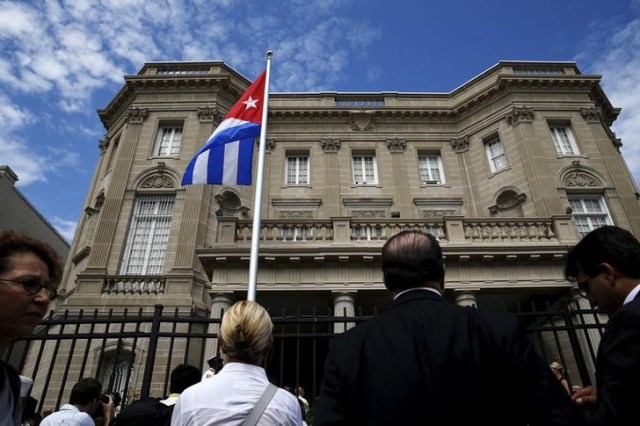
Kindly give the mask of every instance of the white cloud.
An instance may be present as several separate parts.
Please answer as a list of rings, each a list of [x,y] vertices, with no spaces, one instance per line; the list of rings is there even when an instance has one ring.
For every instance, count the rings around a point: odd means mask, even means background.
[[[17,128],[20,128],[33,123],[35,120],[33,116],[26,110],[17,105],[12,103],[8,96],[0,93],[0,123],[2,123],[4,133],[6,134]]]
[[[617,136],[623,140],[622,153],[637,183],[640,183],[640,19],[635,19],[623,25],[612,26],[608,23],[597,28],[594,32],[594,37],[590,40],[589,51],[579,56],[584,59],[591,59],[593,64],[589,67],[595,72],[603,75],[602,85],[613,106],[622,108],[622,112],[612,127]],[[592,52],[604,52],[594,58]]]
[[[77,221],[72,221],[66,220],[55,215],[51,221],[51,222],[58,232],[69,242],[73,241],[74,236],[77,225]]]

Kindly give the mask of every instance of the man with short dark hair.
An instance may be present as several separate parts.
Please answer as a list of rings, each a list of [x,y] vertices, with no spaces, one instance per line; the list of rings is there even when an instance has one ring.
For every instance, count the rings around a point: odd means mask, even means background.
[[[585,417],[589,425],[638,425],[637,405],[640,399],[640,296],[640,242],[628,231],[615,226],[603,226],[588,233],[568,254],[564,275],[571,281],[575,281],[580,289],[584,291],[591,304],[610,315],[606,328],[599,345],[596,362],[596,387],[590,386],[577,390],[571,397],[574,401],[590,413]]]
[[[180,364],[171,371],[169,389],[171,393],[167,399],[159,400],[150,397],[145,399],[138,400],[123,408],[116,418],[115,426],[169,426],[175,405],[181,394],[189,387],[201,381],[201,371],[197,367],[187,364]]]
[[[61,277],[61,267],[58,257],[51,247],[44,243],[12,231],[0,231],[0,351],[9,347],[14,340],[30,334],[35,326],[39,323],[47,312],[51,301],[57,297],[56,285]],[[22,407],[20,395],[20,380],[15,368],[0,360],[0,425],[20,425]]]
[[[442,249],[433,235],[416,230],[401,232],[391,237],[382,247],[382,267],[384,282],[393,300],[387,311],[335,338],[331,343],[325,366],[325,373],[320,396],[314,415],[314,425],[455,425],[488,424],[495,426],[529,426],[573,425],[579,420],[579,414],[545,362],[536,352],[516,317],[453,304],[443,298],[445,272]]]
[[[201,378],[201,372],[197,367],[187,364],[180,364],[171,371],[170,382],[170,393],[169,397],[161,402],[168,406],[173,406],[182,392],[192,385],[200,382]]]
[[[93,418],[101,415],[104,419],[104,425],[110,425],[113,402],[110,396],[105,396],[110,401],[107,403],[101,401],[102,384],[94,378],[83,378],[73,386],[70,397],[69,403],[62,406],[59,411],[53,413],[42,420],[40,426],[96,426]]]

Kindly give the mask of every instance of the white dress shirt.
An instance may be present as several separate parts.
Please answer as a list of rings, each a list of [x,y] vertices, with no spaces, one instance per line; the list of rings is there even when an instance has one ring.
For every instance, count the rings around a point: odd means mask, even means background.
[[[40,424],[42,426],[95,426],[95,422],[89,414],[85,412],[81,412],[76,406],[69,404],[64,404],[60,409],[60,410],[53,413],[44,418]]]
[[[213,377],[190,387],[183,392],[175,405],[171,422],[172,426],[191,425],[205,426],[224,425],[242,425],[268,385],[268,380],[264,368],[244,363],[227,363],[221,371]],[[298,426],[303,424],[300,406],[295,396],[283,389],[278,389],[257,424],[261,426]]]

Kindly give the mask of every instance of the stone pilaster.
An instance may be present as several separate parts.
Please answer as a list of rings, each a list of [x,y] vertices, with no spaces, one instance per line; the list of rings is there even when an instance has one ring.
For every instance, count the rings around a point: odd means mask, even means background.
[[[325,173],[324,182],[324,205],[326,209],[326,215],[329,217],[341,215],[340,206],[340,188],[338,162],[338,152],[341,146],[340,139],[321,139],[320,143],[324,153],[324,168]]]
[[[210,185],[186,185],[185,188],[184,211],[181,218],[174,268],[199,269],[200,265],[194,252],[194,248],[204,246],[205,225],[209,217],[208,213],[210,208],[210,197],[208,196],[212,189]],[[193,154],[204,144],[213,131],[213,123],[220,115],[215,108],[198,108],[197,114],[200,124],[197,137],[197,144]]]
[[[554,214],[563,214],[563,208],[557,195],[554,191],[548,189],[557,186],[552,174],[548,170],[547,151],[553,149],[549,139],[548,130],[546,130],[543,137],[542,127],[548,125],[540,123],[538,133],[534,128],[535,122],[533,108],[521,107],[514,107],[506,117],[507,122],[512,125],[512,135],[523,162],[524,176],[530,189],[532,205],[537,209],[534,215],[544,217]],[[515,186],[523,183],[514,182]],[[506,149],[506,141],[502,140]]]
[[[469,156],[469,150],[470,140],[468,136],[464,136],[459,138],[454,138],[449,141],[452,148],[456,153],[459,167],[458,168],[461,174],[461,181],[464,185],[464,205],[466,206],[468,214],[472,216],[477,216],[477,209],[475,199],[473,192],[473,186],[468,171],[467,157]]]
[[[477,291],[461,290],[455,292],[455,301],[456,305],[465,307],[466,306],[470,307],[477,308],[477,296],[476,298]]]
[[[108,259],[112,246],[124,198],[126,187],[130,174],[143,122],[148,114],[148,109],[130,108],[125,115],[126,127],[121,137],[119,148],[118,164],[113,167],[112,176],[102,209],[102,215],[96,230],[94,245],[88,260],[88,268],[99,269],[106,271]]]
[[[392,166],[393,168],[392,173],[394,181],[393,184],[395,188],[409,188],[409,181],[406,163],[407,159],[405,156],[406,144],[406,140],[394,138],[386,140],[386,144],[391,154]],[[393,205],[393,210],[399,211],[401,216],[405,218],[411,217],[411,202],[410,191],[396,191],[394,196]]]
[[[223,293],[211,291],[209,293],[211,300],[210,318],[221,319],[223,314],[231,307],[234,302],[232,293]],[[217,338],[209,338],[205,344],[205,361],[217,354],[218,350],[218,342]],[[209,324],[208,333],[213,334],[218,333],[220,327],[220,323],[212,323],[214,324]],[[203,369],[209,368],[207,364]]]
[[[341,292],[334,295],[333,305],[334,317],[353,317],[355,314],[355,293],[349,292]],[[334,324],[334,333],[342,333],[356,326],[354,322],[338,322]]]
[[[603,324],[609,320],[605,314],[596,314],[579,312],[582,310],[592,310],[591,305],[583,292],[577,288],[570,290],[570,308],[575,312],[572,316],[573,323],[579,326],[589,326],[597,323]],[[581,351],[589,373],[591,383],[595,383],[595,366],[593,354],[597,353],[601,338],[601,329],[599,328],[585,328],[581,330],[577,330],[577,335]]]

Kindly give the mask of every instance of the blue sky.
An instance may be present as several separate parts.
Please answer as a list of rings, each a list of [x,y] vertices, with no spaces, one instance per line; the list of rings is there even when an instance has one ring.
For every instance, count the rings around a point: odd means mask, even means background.
[[[98,142],[105,132],[95,111],[105,106],[123,84],[123,74],[136,74],[146,61],[185,60],[222,60],[252,80],[264,68],[266,49],[274,50],[271,91],[352,91],[449,92],[502,60],[576,61],[583,74],[603,74],[603,86],[613,105],[623,109],[613,128],[624,144],[622,152],[636,180],[640,183],[640,0],[540,0],[529,2],[506,0],[57,0],[0,1],[0,164],[8,164],[19,176],[18,188],[70,242],[81,212],[99,155]]]

